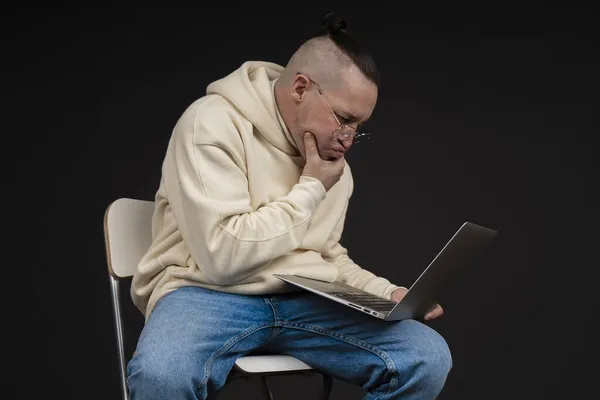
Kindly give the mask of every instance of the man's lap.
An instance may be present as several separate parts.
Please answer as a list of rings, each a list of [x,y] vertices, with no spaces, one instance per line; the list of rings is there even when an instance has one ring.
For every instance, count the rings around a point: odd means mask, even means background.
[[[423,324],[413,320],[394,322],[382,321],[307,292],[260,296],[248,296],[222,293],[188,286],[169,294],[158,302],[141,334],[134,359],[129,364],[128,373],[130,380],[142,369],[150,369],[152,374],[178,374],[192,381],[196,390],[205,390],[207,384],[214,385],[210,390],[218,390],[238,357],[257,351],[290,355],[337,377],[368,388],[379,382],[388,382],[390,392],[403,383],[399,372],[425,361],[448,363],[449,355],[445,342],[437,332]],[[170,377],[156,376],[157,380]]]

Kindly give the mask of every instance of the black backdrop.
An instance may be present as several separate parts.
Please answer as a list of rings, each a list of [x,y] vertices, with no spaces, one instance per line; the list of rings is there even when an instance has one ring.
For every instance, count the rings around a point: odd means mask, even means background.
[[[437,10],[432,6],[419,14],[401,5],[400,9],[339,9],[375,56],[383,75],[379,102],[371,123],[373,138],[347,154],[355,175],[356,187],[343,240],[356,262],[400,285],[409,285],[465,219],[499,230],[494,247],[476,268],[452,286],[443,303],[447,314],[430,324],[445,336],[453,350],[454,366],[441,399],[556,399],[593,397],[597,367],[599,329],[593,325],[598,305],[593,274],[600,264],[594,256],[598,237],[597,157],[599,46],[596,28],[597,9],[500,8]],[[163,154],[173,125],[186,106],[204,93],[206,85],[251,59],[283,63],[319,21],[324,9],[308,9],[294,3],[287,12],[257,5],[240,9],[7,9],[2,17],[5,99],[4,158],[11,178],[3,182],[4,217],[11,223],[5,232],[4,305],[16,322],[4,325],[15,337],[4,344],[12,357],[1,380],[22,399],[56,395],[61,398],[110,399],[119,396],[116,354],[101,221],[107,204],[119,197],[152,199],[158,184]],[[290,399],[305,399],[317,390],[301,378],[274,379],[275,393]],[[336,380],[332,399],[360,398],[362,390]],[[250,397],[255,384],[239,382],[224,391],[221,398]],[[140,316],[130,310],[127,315],[137,324]]]

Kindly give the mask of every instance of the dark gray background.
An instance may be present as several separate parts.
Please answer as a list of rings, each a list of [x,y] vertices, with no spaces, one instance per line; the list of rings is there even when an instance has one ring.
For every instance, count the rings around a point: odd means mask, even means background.
[[[598,304],[595,276],[599,218],[597,141],[599,100],[598,9],[590,7],[513,9],[491,5],[481,11],[466,7],[438,10],[432,4],[415,11],[399,3],[400,9],[339,8],[356,34],[369,46],[383,74],[380,99],[372,120],[373,140],[355,147],[347,156],[354,170],[356,187],[343,239],[353,260],[400,285],[410,285],[455,230],[467,220],[499,230],[495,245],[478,266],[451,287],[443,303],[447,314],[430,324],[446,337],[453,352],[454,368],[440,399],[544,399],[587,398],[596,385],[599,329],[593,324]],[[119,386],[102,226],[106,206],[118,197],[152,199],[158,186],[161,162],[172,127],[186,107],[203,94],[208,83],[229,73],[246,60],[267,60],[283,64],[304,38],[317,26],[324,9],[291,4],[287,12],[256,4],[236,10],[198,8],[178,9],[10,9],[2,16],[5,114],[3,158],[11,177],[3,182],[5,227],[5,308],[17,316],[9,327],[16,341],[4,343],[12,357],[1,379],[9,391],[18,389],[18,398],[117,398]],[[317,391],[317,382],[300,378],[275,378],[275,393],[288,399],[306,399]],[[224,390],[222,399],[254,397],[255,383],[236,382]],[[363,391],[336,379],[332,399],[360,399]],[[141,319],[134,309],[126,314],[135,327]],[[130,350],[135,340],[134,330],[128,334]]]

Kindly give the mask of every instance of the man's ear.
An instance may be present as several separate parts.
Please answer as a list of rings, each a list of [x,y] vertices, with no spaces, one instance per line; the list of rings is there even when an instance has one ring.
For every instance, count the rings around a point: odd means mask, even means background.
[[[291,94],[293,99],[298,103],[302,102],[304,100],[308,90],[309,84],[310,86],[310,81],[307,76],[298,72],[294,77],[294,81],[292,82],[291,89]]]

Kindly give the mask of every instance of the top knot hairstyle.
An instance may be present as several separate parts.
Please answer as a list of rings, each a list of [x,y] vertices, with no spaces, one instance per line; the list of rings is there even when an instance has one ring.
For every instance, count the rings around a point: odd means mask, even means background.
[[[330,11],[325,14],[322,20],[322,34],[330,33],[328,34],[334,34],[342,30],[346,31],[347,23],[343,19],[338,16],[333,12]]]
[[[347,22],[330,10],[322,17],[321,29],[318,31],[316,36],[328,36],[337,46],[341,50],[348,56],[363,73],[367,79],[371,81],[378,87],[380,83],[380,76],[375,62],[371,55],[364,49],[359,41],[347,31]]]

